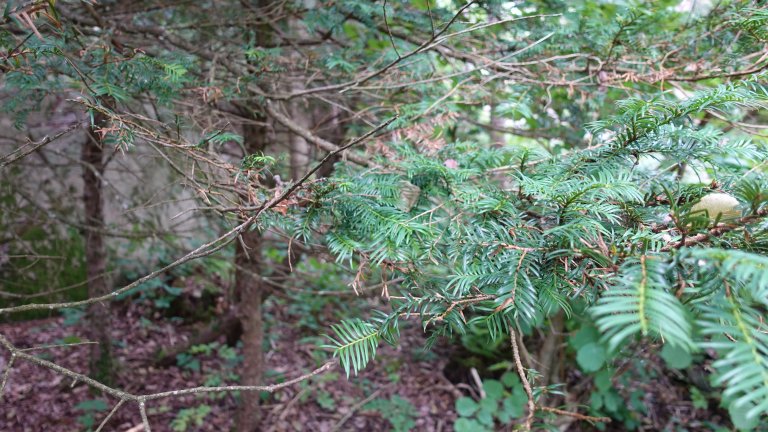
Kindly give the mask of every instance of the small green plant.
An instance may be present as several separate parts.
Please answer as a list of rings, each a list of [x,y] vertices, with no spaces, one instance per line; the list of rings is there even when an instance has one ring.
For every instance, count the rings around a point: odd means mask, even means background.
[[[690,395],[693,407],[696,409],[705,409],[708,407],[709,403],[706,397],[699,388],[694,386],[690,386]]]
[[[176,267],[160,277],[149,280],[117,296],[118,300],[130,299],[135,302],[149,305],[158,310],[167,317],[172,318],[180,317],[193,320],[204,320],[209,318],[211,305],[204,301],[218,295],[220,288],[215,280],[206,276],[229,273],[229,267],[226,261],[226,257],[201,260]],[[146,274],[155,263],[125,258],[116,258],[114,264],[120,271],[117,280],[125,283],[134,281]],[[153,257],[159,265],[167,265],[173,258],[173,251],[165,245],[150,244],[142,254]],[[135,253],[138,245],[131,244],[127,248],[118,250],[119,255]],[[198,301],[200,305],[187,305],[191,301]]]
[[[225,361],[225,366],[227,370],[231,370],[241,361],[241,357],[239,356],[234,348],[226,345],[222,345],[217,342],[195,345],[189,348],[186,352],[176,355],[177,364],[183,368],[195,372],[199,372],[201,368],[201,357],[214,355]]]
[[[592,373],[601,370],[606,362],[608,351],[600,339],[600,335],[597,329],[593,326],[589,325],[585,325],[578,330],[568,342],[571,348],[575,349],[576,355],[576,360],[579,367],[583,372]]]
[[[91,400],[86,400],[76,405],[75,409],[84,413],[77,417],[77,422],[83,426],[84,430],[93,430],[96,420],[96,418],[100,416],[102,412],[106,411],[108,407],[107,403],[103,400],[99,399],[89,399]]]
[[[395,395],[389,399],[377,398],[365,405],[365,409],[379,412],[389,422],[392,427],[391,431],[398,432],[410,431],[415,425],[415,419],[418,414],[411,402],[399,396]]]
[[[171,427],[174,432],[185,432],[191,426],[201,427],[205,418],[212,410],[211,406],[204,404],[194,407],[180,410],[176,416],[171,422]]]
[[[316,394],[315,400],[320,407],[327,411],[333,411],[336,407],[336,402],[333,396],[330,392],[320,389],[319,389]]]
[[[610,369],[606,369],[596,373],[594,377],[594,389],[590,396],[590,407],[593,414],[600,415],[606,415],[612,418],[616,421],[622,422],[626,430],[634,430],[638,425],[636,420],[637,414],[645,411],[645,407],[640,393],[636,391],[631,394],[628,403],[624,398],[613,386],[613,379],[615,371]],[[602,431],[605,428],[605,424],[600,424],[595,426]]]
[[[513,419],[523,416],[528,399],[519,377],[513,372],[505,372],[499,380],[493,379],[483,380],[483,390],[485,397],[477,401],[470,397],[462,397],[456,400],[455,408],[459,417],[454,425],[454,431],[459,432],[478,432],[495,430],[494,426],[498,424],[507,424]]]
[[[60,312],[63,317],[63,326],[71,326],[79,323],[84,318],[85,314],[84,310],[81,308],[68,308],[60,310]]]
[[[267,169],[272,166],[276,163],[276,159],[274,157],[261,154],[251,154],[245,156],[242,160],[241,164],[242,170],[260,170]]]
[[[177,364],[182,368],[187,369],[194,372],[200,372],[200,360],[193,355],[188,353],[179,353],[176,357]]]

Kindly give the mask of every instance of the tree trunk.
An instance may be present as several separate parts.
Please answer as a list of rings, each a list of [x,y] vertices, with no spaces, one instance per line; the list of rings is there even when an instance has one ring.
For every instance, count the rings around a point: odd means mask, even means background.
[[[558,366],[564,355],[564,351],[561,346],[563,339],[563,332],[565,324],[564,313],[560,310],[550,317],[550,331],[545,337],[539,350],[537,358],[540,365],[540,377],[539,386],[546,386],[555,382],[561,382],[558,376],[560,370]],[[539,403],[546,404],[550,398],[544,395]]]
[[[318,135],[333,143],[342,144],[345,134],[342,120],[343,112],[335,105],[330,107],[330,116],[324,116],[318,111],[316,116],[322,123],[318,129]],[[316,178],[326,178],[331,176],[335,170],[334,165],[339,159],[338,155],[325,162],[315,174]],[[325,155],[321,155],[317,158],[320,159]]]
[[[237,244],[235,258],[236,269],[235,294],[237,305],[237,313],[242,325],[243,359],[240,375],[241,385],[263,385],[264,359],[263,345],[264,335],[262,308],[263,287],[259,275],[261,259],[261,233],[257,231],[250,231],[242,234],[241,239]],[[242,392],[236,420],[237,430],[243,432],[259,430],[260,414],[260,392]]]
[[[291,134],[290,139],[290,162],[292,181],[299,181],[309,169],[311,148],[308,142],[302,137],[296,134]],[[292,119],[305,128],[312,128],[311,113],[307,101],[301,100],[291,101],[290,108]],[[303,90],[303,86],[299,85],[292,86],[294,91]],[[294,82],[298,84],[301,80],[297,77]]]
[[[239,372],[241,385],[263,385],[264,366],[264,328],[262,312],[262,304],[265,294],[265,287],[260,276],[262,269],[262,234],[257,230],[248,230],[242,233],[237,241],[235,255],[235,310],[242,331],[243,361]],[[241,392],[235,420],[237,432],[257,431],[261,429],[260,392]],[[269,139],[265,117],[257,118],[258,125],[243,125],[244,150],[249,154],[263,153],[266,149]],[[273,30],[266,21],[255,26],[257,43],[266,44],[271,42]],[[249,7],[266,8],[275,0],[257,0],[249,3]],[[250,110],[244,109],[243,114],[248,115]],[[246,206],[254,203],[243,202]]]
[[[261,250],[262,234],[256,230],[241,234],[241,238],[236,247],[235,262],[236,266],[235,297],[237,312],[242,326],[243,362],[240,374],[242,385],[262,385],[265,366],[263,346],[264,336],[264,326],[262,314],[262,303],[267,294],[267,286],[261,282],[262,261]],[[237,430],[243,432],[260,430],[260,394],[256,392],[242,392],[236,419]],[[293,181],[298,181],[308,169],[311,162],[311,147],[303,137],[291,133],[288,140],[290,156],[290,172]],[[267,136],[267,128],[263,126],[245,126],[244,131],[244,142],[249,153],[263,152],[269,140]],[[296,98],[289,103],[287,110],[295,121],[307,128],[311,127],[311,113],[308,102]],[[302,90],[303,71],[297,71],[290,81],[289,89],[294,90]],[[261,43],[268,42],[271,38],[271,29],[264,24],[260,29],[259,38]],[[306,32],[300,23],[293,21],[290,29],[295,35],[306,36]],[[257,3],[262,7],[270,3],[270,0],[262,0]],[[287,260],[297,259],[292,254]],[[263,123],[267,119],[258,119]]]
[[[105,166],[104,156],[105,150],[104,136],[97,131],[108,126],[109,119],[101,112],[94,112],[94,122],[82,147],[81,159],[83,163],[83,199],[86,223],[92,229],[84,230],[85,244],[85,255],[89,297],[101,296],[109,292],[109,285],[106,278],[107,262],[103,231],[105,224],[103,208],[102,179]],[[87,311],[89,338],[98,343],[91,346],[90,365],[90,377],[108,385],[114,382],[115,372],[112,355],[112,343],[110,333],[110,309],[108,303],[101,302],[90,305]],[[114,101],[106,98],[101,102],[108,108],[113,109]]]
[[[265,287],[260,278],[262,267],[261,234],[258,230],[248,231],[241,234],[236,244],[235,261],[235,291],[234,296],[236,312],[242,328],[243,358],[240,373],[241,385],[262,385],[264,372],[264,355],[263,348],[264,332],[262,312],[262,305]],[[260,394],[256,392],[241,392],[241,399],[236,416],[237,431],[243,432],[259,430],[260,416]],[[263,152],[268,140],[266,126],[244,126],[244,142],[249,153]]]
[[[297,134],[290,134],[290,162],[291,174],[293,181],[298,181],[308,171],[311,158],[312,149],[307,141]],[[309,100],[301,98],[295,98],[288,103],[288,110],[296,123],[310,130],[313,128],[312,113]],[[304,81],[305,71],[297,68],[290,78],[290,90],[296,92],[301,91],[305,89]],[[292,18],[289,22],[289,27],[292,37],[309,38],[309,34],[301,21]],[[296,65],[304,65],[302,57],[298,52],[292,52],[291,56]],[[314,0],[303,0],[302,5],[310,10],[314,7]]]

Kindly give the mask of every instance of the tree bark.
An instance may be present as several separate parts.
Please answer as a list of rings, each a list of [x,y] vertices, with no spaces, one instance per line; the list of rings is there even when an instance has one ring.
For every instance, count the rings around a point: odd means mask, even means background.
[[[563,310],[560,310],[550,317],[550,331],[545,337],[539,350],[537,358],[540,364],[540,386],[546,386],[554,382],[562,382],[558,377],[560,371],[558,364],[563,357],[564,352],[561,346],[563,339],[563,333],[565,322]],[[540,402],[546,405],[548,397],[545,394]]]
[[[241,385],[263,385],[264,359],[263,345],[264,335],[262,308],[263,286],[258,273],[261,267],[261,233],[257,231],[250,231],[242,234],[237,244],[235,257],[236,271],[235,293],[237,305],[237,311],[242,327],[243,361],[240,373]],[[241,401],[236,418],[237,430],[243,432],[259,430],[260,416],[260,394],[256,392],[242,392]]]
[[[242,234],[236,248],[235,260],[236,268],[235,294],[236,310],[241,323],[243,348],[243,362],[240,374],[242,385],[262,385],[265,366],[263,345],[264,337],[264,326],[262,312],[262,304],[267,294],[268,286],[262,282],[260,275],[263,267],[261,251],[262,235],[257,231],[249,231]],[[236,419],[237,430],[243,432],[259,430],[261,417],[260,408],[260,394],[256,392],[242,392]],[[288,139],[290,158],[290,174],[293,181],[299,180],[308,169],[312,159],[312,149],[307,139],[292,132]],[[264,152],[269,141],[267,128],[263,126],[245,126],[244,131],[244,142],[249,153]],[[305,100],[297,99],[290,102],[286,108],[293,120],[304,128],[310,128],[312,124],[309,103]],[[303,86],[303,71],[297,69],[291,78],[289,87],[293,90],[300,90]],[[272,29],[266,25],[262,25],[258,37],[261,44],[271,42]],[[307,36],[306,31],[300,22],[292,21],[289,29],[294,35]],[[270,3],[270,0],[262,0],[257,3],[262,7]],[[292,254],[286,259],[291,260],[299,259],[297,255]],[[267,120],[262,118],[259,123],[263,124]],[[297,56],[297,64],[301,64]]]
[[[306,173],[309,167],[311,148],[306,139],[296,134],[290,134],[290,162],[292,181],[298,181]],[[307,128],[311,126],[311,113],[307,101],[300,100],[290,102],[290,111],[292,115],[292,119],[304,127]],[[302,90],[304,86],[298,85],[294,85],[292,90]],[[300,79],[296,77],[293,82],[299,83]]]
[[[290,133],[290,162],[291,174],[293,181],[297,181],[308,171],[312,152],[309,142],[303,137],[294,133]],[[313,125],[312,117],[313,111],[310,106],[309,99],[297,98],[289,102],[288,109],[294,122],[306,129],[311,129]],[[291,91],[297,92],[305,89],[304,80],[305,71],[297,68],[289,78],[291,83],[289,87]],[[291,19],[288,24],[292,36],[309,39],[309,35],[301,20]],[[300,52],[292,52],[291,57],[297,66],[304,63]],[[314,6],[314,0],[302,0],[302,5],[311,10]]]
[[[88,131],[88,135],[83,143],[81,151],[81,160],[83,164],[83,202],[87,226],[96,229],[82,230],[85,241],[85,255],[89,297],[99,297],[109,292],[109,285],[106,278],[107,262],[103,230],[105,223],[103,204],[102,180],[105,167],[104,155],[105,151],[104,135],[97,130],[108,127],[109,118],[100,112],[94,112],[94,123]],[[112,353],[112,343],[110,333],[110,309],[108,303],[100,302],[89,306],[86,316],[89,330],[89,338],[97,342],[91,346],[89,370],[91,377],[107,385],[114,383],[115,371]],[[108,109],[113,109],[115,102],[110,98],[105,98],[101,101]]]
[[[318,135],[327,140],[334,143],[341,144],[345,134],[342,122],[342,111],[335,105],[330,107],[330,118],[323,116],[318,111],[316,117],[325,124],[318,127]],[[317,178],[326,178],[331,176],[335,169],[334,165],[339,159],[338,155],[325,162],[315,174]],[[322,158],[325,155],[321,155],[318,159]]]
[[[240,371],[240,385],[262,385],[264,372],[264,354],[263,349],[264,331],[262,311],[262,304],[266,287],[261,280],[260,275],[262,268],[262,234],[257,230],[248,230],[241,235],[236,244],[235,259],[235,289],[234,296],[236,313],[241,325],[243,349],[243,361]],[[260,420],[260,394],[256,392],[242,392],[236,418],[237,430],[243,432],[259,430]],[[244,126],[243,132],[246,149],[251,154],[264,151],[268,140],[266,126]]]

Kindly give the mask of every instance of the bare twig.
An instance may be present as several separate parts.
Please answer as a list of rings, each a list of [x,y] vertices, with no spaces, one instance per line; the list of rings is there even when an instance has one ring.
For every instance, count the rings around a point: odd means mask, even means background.
[[[549,407],[543,406],[545,407],[537,407],[537,410],[542,411],[550,412],[555,414],[574,418],[592,423],[603,422],[607,423],[611,422],[611,418],[607,417],[597,417],[585,415],[574,412],[567,411],[555,408]]]
[[[397,115],[363,135],[340,147],[329,143],[334,148],[324,158],[305,174],[303,178],[293,184],[281,194],[263,203],[258,207],[246,209],[256,211],[256,213],[224,234],[209,242],[204,244],[171,263],[140,278],[129,284],[102,296],[79,301],[61,303],[39,304],[28,304],[0,309],[0,314],[11,313],[33,310],[58,309],[82,306],[105,301],[109,301],[121,294],[127,292],[143,283],[156,277],[177,266],[198,258],[210,255],[221,249],[230,243],[241,233],[247,229],[266,211],[276,206],[285,200],[306,182],[326,161],[357,144],[366,140],[396,120]],[[286,126],[296,124],[286,117]],[[272,108],[275,113],[281,115],[276,109]],[[269,108],[272,103],[268,103]],[[311,137],[318,138],[310,134]]]
[[[100,432],[107,423],[118,409],[125,403],[125,399],[120,399],[118,402],[103,420],[95,431],[96,432]]]
[[[72,132],[81,128],[82,124],[78,122],[63,130],[51,136],[47,136],[35,143],[29,143],[22,147],[10,153],[0,157],[0,168],[3,168],[23,158],[41,148]],[[24,147],[29,146],[28,149]]]
[[[145,432],[151,432],[151,427],[147,415],[145,402],[143,400],[138,402],[139,409],[142,420],[143,428]]]
[[[86,345],[97,344],[97,342],[91,341],[82,341],[84,342],[79,342],[63,344],[54,344],[37,346],[28,348],[20,349],[18,350],[25,352],[37,350],[50,349],[55,348],[68,347]]]
[[[124,402],[136,402],[138,406],[142,420],[142,426],[145,431],[151,432],[151,428],[146,411],[146,403],[151,400],[195,394],[219,392],[250,391],[262,391],[272,393],[283,388],[296,384],[327,371],[337,364],[337,360],[331,360],[310,372],[290,380],[277,384],[270,385],[244,386],[239,385],[211,387],[199,387],[175,390],[151,394],[137,395],[126,392],[119,389],[110,387],[83,374],[70,370],[55,363],[26,353],[23,349],[16,347],[2,335],[0,335],[0,345],[6,348],[10,353],[11,359],[4,373],[0,389],[4,386],[13,364],[14,359],[18,358],[51,370],[61,375],[71,378],[76,381],[81,381],[107,394],[120,399],[118,403],[99,427],[99,430]]]
[[[145,401],[164,398],[181,396],[191,394],[240,391],[262,391],[272,393],[283,388],[293,385],[325,372],[329,370],[336,365],[336,361],[331,360],[311,372],[281,383],[272,385],[250,386],[235,385],[231,386],[207,387],[198,387],[164,392],[139,396],[136,398]]]
[[[8,380],[12,367],[16,357],[16,354],[12,352],[9,361],[3,374],[2,379],[0,382],[0,400],[4,394],[4,390]]]
[[[513,358],[520,378],[528,398],[528,412],[524,424],[524,430],[529,431],[531,430],[533,419],[536,409],[532,389],[521,361],[518,344],[516,338],[516,332],[510,328],[510,340],[513,351]]]
[[[358,409],[377,397],[387,387],[383,387],[375,391],[369,396],[356,404],[350,408],[348,413],[343,416],[336,424],[331,431],[334,432],[339,431],[346,421],[350,419]]]
[[[387,5],[387,0],[383,1],[383,5],[382,9],[383,9],[384,22],[388,32],[388,34],[393,48],[399,60],[400,56],[401,58],[400,54],[397,49],[394,39],[390,30],[387,17],[387,13],[386,9]]]
[[[323,150],[330,152],[331,157],[366,139],[375,133],[387,126],[398,117],[396,116],[365,135],[342,147],[340,147],[314,134],[302,126],[298,124],[282,113],[276,108],[273,102],[268,101],[266,104],[267,113],[278,122],[297,135],[318,146]],[[345,158],[361,166],[371,166],[373,165],[368,159],[349,154]],[[317,165],[317,169],[313,170],[312,173],[318,169],[322,163]]]

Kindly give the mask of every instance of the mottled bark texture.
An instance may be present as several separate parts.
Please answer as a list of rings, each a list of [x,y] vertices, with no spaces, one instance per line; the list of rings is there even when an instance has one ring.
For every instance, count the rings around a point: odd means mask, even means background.
[[[240,385],[262,385],[264,372],[264,353],[263,349],[264,331],[262,309],[265,288],[260,277],[262,269],[262,236],[260,231],[249,229],[241,235],[237,242],[235,256],[235,301],[237,317],[241,322],[243,350],[243,361],[240,371]],[[242,392],[236,418],[237,431],[243,432],[260,430],[260,392]],[[243,132],[246,149],[250,154],[263,152],[267,142],[267,130],[265,126],[244,126]]]
[[[93,122],[82,145],[81,158],[83,170],[83,200],[87,229],[82,230],[85,240],[85,255],[89,297],[97,297],[108,293],[110,289],[107,277],[107,256],[103,233],[105,225],[103,202],[103,175],[105,167],[105,155],[106,151],[105,136],[100,130],[108,127],[109,118],[101,112],[94,112]],[[112,385],[115,377],[115,369],[112,354],[112,343],[110,335],[110,312],[109,303],[99,302],[89,306],[86,317],[89,324],[89,338],[98,343],[91,346],[91,352],[89,369],[91,377],[107,385]],[[114,100],[105,97],[101,102],[107,109],[114,109]]]
[[[243,361],[240,373],[240,385],[263,385],[264,365],[264,354],[263,350],[264,330],[262,312],[263,285],[260,280],[259,273],[261,269],[261,233],[257,231],[250,231],[242,234],[241,238],[236,247],[236,281],[235,286],[238,316],[242,324]],[[259,430],[260,416],[260,394],[256,392],[242,392],[236,420],[237,430],[243,432]]]

